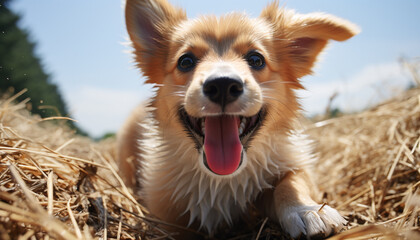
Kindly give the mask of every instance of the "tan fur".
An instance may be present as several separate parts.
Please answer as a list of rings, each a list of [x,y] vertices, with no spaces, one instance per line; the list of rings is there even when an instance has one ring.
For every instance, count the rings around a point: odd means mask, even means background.
[[[136,159],[141,155],[141,151],[138,144],[139,136],[145,131],[140,125],[141,119],[145,119],[147,115],[146,109],[145,107],[146,103],[142,103],[135,108],[131,113],[129,117],[125,122],[118,133],[117,138],[117,155],[119,162],[119,167],[120,175],[124,181],[128,188],[136,188],[137,178],[136,170],[140,168],[139,164],[141,163]]]
[[[252,19],[243,14],[233,13],[219,17],[207,16],[194,20],[187,20],[184,11],[174,7],[164,0],[127,0],[126,7],[127,28],[133,45],[135,58],[148,83],[156,83],[156,95],[149,104],[140,106],[129,119],[119,136],[119,153],[121,173],[130,186],[134,185],[133,177],[137,176],[141,191],[141,196],[152,213],[163,220],[201,229],[213,234],[222,224],[232,224],[240,215],[245,213],[249,205],[262,203],[259,208],[278,223],[295,238],[300,234],[313,235],[327,235],[341,228],[344,221],[335,210],[326,206],[319,212],[320,205],[313,200],[317,193],[310,179],[310,168],[314,161],[310,142],[305,135],[295,129],[295,122],[300,108],[294,90],[302,88],[299,78],[310,73],[316,58],[329,40],[343,41],[357,33],[357,28],[347,21],[325,14],[315,14],[299,15],[290,10],[279,9],[276,2],[269,5],[258,18]],[[243,164],[231,175],[215,175],[204,167],[202,149],[197,149],[193,140],[187,133],[181,122],[178,111],[182,107],[190,116],[198,118],[220,114],[220,108],[203,95],[202,85],[213,73],[226,73],[239,75],[247,93],[225,107],[225,114],[251,117],[264,108],[268,110],[262,126],[251,142],[251,146],[244,151]],[[258,71],[250,68],[244,57],[250,50],[256,50],[265,57],[266,67]],[[178,60],[184,53],[192,53],[199,60],[193,71],[182,72],[177,69]],[[128,162],[136,155],[138,163]]]

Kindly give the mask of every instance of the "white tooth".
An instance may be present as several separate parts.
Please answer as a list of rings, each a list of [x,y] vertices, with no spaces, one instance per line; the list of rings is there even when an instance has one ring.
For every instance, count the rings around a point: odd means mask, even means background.
[[[242,121],[239,127],[238,131],[240,135],[242,134],[245,128],[245,123],[243,122]]]
[[[205,121],[203,120],[201,120],[201,128],[203,135],[205,132]]]
[[[246,118],[242,118],[241,122],[238,129],[239,134],[240,136],[243,132],[245,128],[246,122]]]

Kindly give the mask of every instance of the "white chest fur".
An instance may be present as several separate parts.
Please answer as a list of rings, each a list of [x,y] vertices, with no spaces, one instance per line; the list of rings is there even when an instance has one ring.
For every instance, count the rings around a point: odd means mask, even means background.
[[[143,126],[143,130],[149,128],[150,132],[143,134],[144,139],[139,141],[142,152],[142,178],[143,196],[151,201],[167,201],[173,203],[172,209],[176,209],[183,213],[189,213],[190,219],[190,224],[196,220],[200,223],[200,228],[204,228],[211,233],[219,224],[225,222],[229,224],[240,214],[246,210],[248,204],[253,201],[263,189],[272,188],[272,180],[289,171],[293,171],[312,163],[314,159],[311,153],[311,144],[305,135],[294,133],[287,136],[259,133],[260,135],[253,140],[252,145],[243,155],[243,166],[234,174],[227,176],[220,176],[212,173],[204,167],[202,150],[197,150],[192,140],[185,136],[184,132],[167,132],[163,133],[157,130],[156,125],[149,121],[149,127]]]

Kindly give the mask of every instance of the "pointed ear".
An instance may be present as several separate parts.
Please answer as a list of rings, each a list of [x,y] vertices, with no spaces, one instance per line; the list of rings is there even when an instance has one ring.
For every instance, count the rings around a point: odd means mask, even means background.
[[[149,77],[148,82],[151,82],[151,71],[156,71],[156,67],[159,67],[159,57],[161,62],[167,54],[168,48],[168,42],[170,39],[170,34],[179,23],[186,18],[185,12],[181,9],[176,8],[171,5],[165,0],[127,0],[125,8],[126,26],[135,51],[135,55],[138,65],[142,70],[145,75]]]
[[[294,71],[295,77],[299,78],[313,72],[311,70],[319,54],[325,47],[329,40],[344,41],[350,38],[360,32],[359,28],[355,25],[347,21],[331,15],[321,13],[301,14],[297,14],[291,10],[287,10],[283,8],[279,9],[276,1],[264,9],[261,16],[273,26],[274,30],[275,47],[279,50],[278,54],[281,54],[280,59],[284,59],[286,53]]]
[[[127,29],[131,39],[136,46],[141,46],[144,50],[157,48],[161,43],[163,38],[165,37],[168,30],[182,20],[186,18],[186,14],[182,9],[178,9],[169,4],[166,0],[127,0],[125,13],[126,15],[126,21]]]

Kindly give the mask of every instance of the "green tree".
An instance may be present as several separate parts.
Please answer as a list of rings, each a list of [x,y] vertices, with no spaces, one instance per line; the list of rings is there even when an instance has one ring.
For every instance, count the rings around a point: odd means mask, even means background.
[[[66,104],[61,96],[57,85],[51,82],[51,78],[49,74],[45,72],[40,59],[35,55],[35,43],[30,41],[28,32],[18,26],[20,17],[9,9],[10,0],[0,0],[0,94],[9,91],[11,88],[14,92],[18,92],[24,89],[29,89],[26,93],[21,96],[18,100],[22,100],[26,98],[31,98],[31,106],[29,110],[33,113],[38,114],[42,117],[61,116],[68,116]],[[83,133],[72,122],[68,122],[69,125],[80,133]]]

